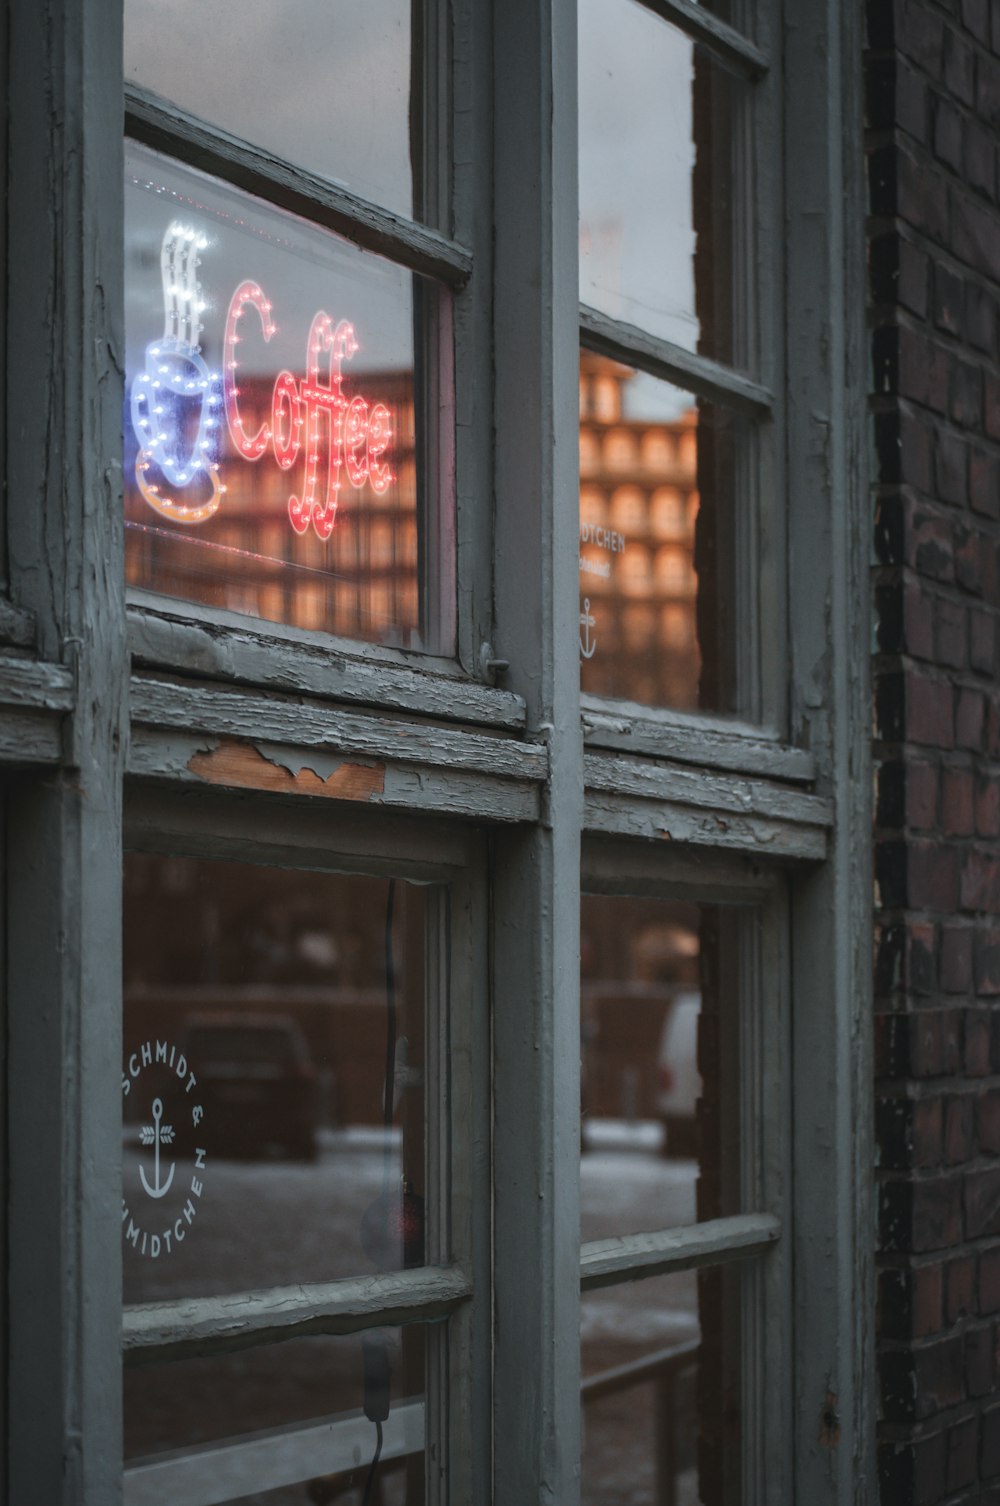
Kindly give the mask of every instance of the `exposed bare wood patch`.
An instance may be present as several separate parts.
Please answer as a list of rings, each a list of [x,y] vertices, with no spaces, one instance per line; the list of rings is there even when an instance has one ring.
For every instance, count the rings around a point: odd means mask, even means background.
[[[210,783],[244,788],[327,796],[332,798],[363,801],[384,793],[385,765],[340,761],[318,754],[314,760],[320,769],[311,768],[300,754],[288,753],[287,762],[283,761],[278,749],[268,745],[266,754],[254,745],[231,739],[222,739],[212,751],[201,751],[191,756],[187,766],[192,773]]]

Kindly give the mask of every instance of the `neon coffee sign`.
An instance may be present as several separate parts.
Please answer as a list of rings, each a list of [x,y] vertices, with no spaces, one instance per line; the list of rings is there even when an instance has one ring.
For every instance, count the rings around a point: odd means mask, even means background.
[[[387,458],[393,436],[389,409],[358,395],[348,399],[343,392],[343,367],[360,349],[353,325],[347,320],[334,321],[322,309],[314,315],[306,342],[304,375],[298,379],[286,369],[279,372],[273,384],[269,416],[250,434],[240,408],[239,353],[244,318],[256,318],[265,344],[276,334],[271,302],[258,282],[244,279],[232,294],[225,323],[223,371],[211,371],[201,352],[202,314],[206,308],[197,274],[200,253],[209,247],[207,238],[194,228],[173,221],[164,234],[161,253],[165,332],[146,346],[144,367],[131,386],[131,419],[139,446],[134,472],[141,496],[161,516],[177,523],[201,524],[218,512],[225,491],[218,457],[223,419],[236,453],[248,462],[258,463],[270,449],[278,468],[287,472],[304,456],[303,486],[288,498],[289,523],[298,535],[312,528],[321,540],[329,539],[335,523],[343,470],[351,486],[383,494],[396,479]],[[197,425],[189,423],[192,403],[198,402]],[[150,478],[157,470],[168,486]]]

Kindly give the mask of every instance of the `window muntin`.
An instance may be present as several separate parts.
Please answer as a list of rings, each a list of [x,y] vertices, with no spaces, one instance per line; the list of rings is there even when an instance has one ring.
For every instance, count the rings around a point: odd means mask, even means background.
[[[151,0],[127,0],[125,7],[125,77],[207,121],[402,214],[422,214],[414,201],[423,141],[410,135],[420,114],[411,109],[415,68],[423,39],[412,37],[410,0],[375,0],[362,6],[331,6],[324,0],[292,0],[276,7],[270,0],[174,0],[168,7]]]
[[[747,87],[682,32],[636,0],[580,0],[580,301],[681,347],[727,363],[745,366],[748,358],[737,289],[743,250],[738,241],[747,217],[741,211],[740,151],[746,127]]]
[[[447,579],[454,565],[443,558],[424,571],[418,534],[449,540],[454,530],[429,524],[429,508],[450,505],[423,481],[424,437],[414,379],[415,319],[437,297],[429,284],[400,267],[141,147],[129,147],[126,202],[127,380],[125,426],[126,569],[129,585],[264,619],[404,647],[451,652],[455,630],[421,582]]]

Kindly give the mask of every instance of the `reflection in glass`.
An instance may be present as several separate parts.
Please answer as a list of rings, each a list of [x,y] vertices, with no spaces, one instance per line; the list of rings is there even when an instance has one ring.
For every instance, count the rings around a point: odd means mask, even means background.
[[[739,1506],[742,1496],[742,1303],[745,1280],[742,1270],[731,1267],[663,1276],[622,1284],[584,1295],[581,1304],[581,1358],[583,1377],[583,1446],[581,1506],[664,1506],[669,1501],[681,1506]]]
[[[581,0],[579,16],[581,301],[683,347],[741,367],[748,363],[744,340],[735,323],[736,279],[746,255],[736,236],[745,230],[737,205],[736,152],[745,135],[746,88],[678,30],[635,0]]]
[[[732,712],[740,709],[737,622],[737,514],[746,514],[749,426],[727,410],[585,349],[580,356],[580,625],[581,687],[585,693],[674,708]]]
[[[382,1418],[383,1445],[370,1499],[386,1506],[420,1506],[424,1499],[424,1449],[425,1329],[417,1327],[376,1330],[340,1338],[314,1337],[226,1354],[125,1369],[124,1376],[124,1417],[127,1500],[138,1499],[146,1506],[227,1502],[256,1506],[347,1506],[361,1500],[376,1446],[375,1415]]]
[[[125,864],[123,1183],[124,1298],[130,1303],[318,1281],[422,1264],[424,1220],[424,931],[427,890],[407,884],[211,861],[132,854]]]
[[[331,6],[327,0],[191,0],[125,0],[125,76],[223,129],[409,216],[413,212],[414,178],[411,156],[419,161],[421,140],[410,138],[422,111],[411,111],[411,0],[366,0],[365,5]]]
[[[743,1160],[752,1153],[740,1138],[741,930],[741,915],[735,908],[628,897],[586,895],[581,907],[581,1093],[583,1109],[581,1180],[581,1238],[588,1241],[688,1224],[743,1211]]]
[[[126,564],[128,585],[286,624],[407,647],[450,651],[450,624],[428,636],[429,607],[418,591],[419,425],[414,413],[414,302],[428,304],[432,292],[407,272],[234,190],[137,147],[129,147],[126,172],[126,355],[125,470]],[[448,560],[433,563],[447,576]]]

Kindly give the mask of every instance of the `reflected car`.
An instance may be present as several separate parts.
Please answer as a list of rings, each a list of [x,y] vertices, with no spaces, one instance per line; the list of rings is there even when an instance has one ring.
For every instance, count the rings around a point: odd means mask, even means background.
[[[666,1014],[660,1036],[657,1067],[658,1075],[657,1114],[664,1127],[664,1154],[669,1157],[688,1158],[698,1155],[697,1106],[702,1087],[697,1058],[698,1032],[701,998],[698,991],[686,991],[676,996]]]
[[[291,1017],[278,1014],[231,1014],[203,1014],[189,1018],[185,1036],[185,1051],[200,1086],[206,1121],[218,1149],[241,1155],[260,1155],[275,1149],[296,1159],[315,1160],[318,1148],[319,1093],[317,1076],[303,1032]]]

